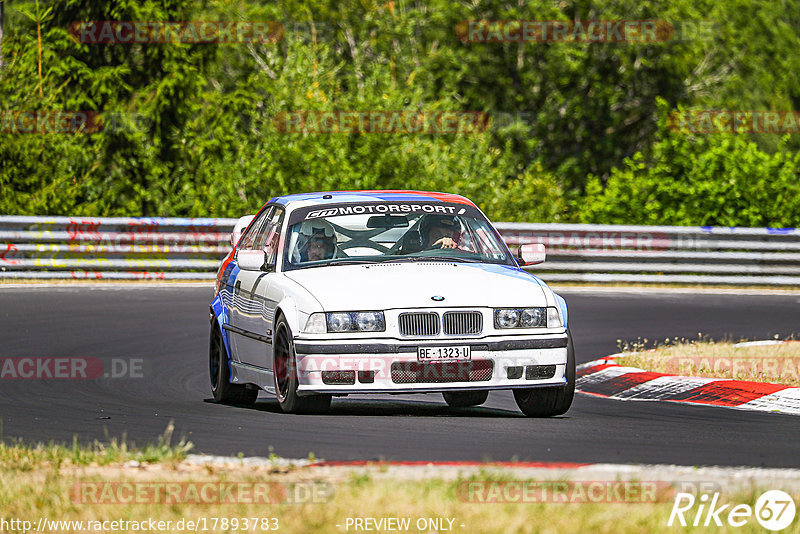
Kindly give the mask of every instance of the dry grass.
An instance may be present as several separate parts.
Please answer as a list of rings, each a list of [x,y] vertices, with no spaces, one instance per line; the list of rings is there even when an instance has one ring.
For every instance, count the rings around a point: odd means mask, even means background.
[[[56,444],[43,444],[29,445],[16,441],[6,442],[0,440],[0,471],[29,471],[43,467],[52,467],[57,470],[65,466],[100,466],[130,462],[179,462],[185,459],[186,455],[193,447],[192,443],[181,439],[176,445],[172,443],[174,425],[171,421],[157,441],[140,448],[131,447],[125,438],[120,439],[112,438],[106,443],[96,441],[91,445],[81,445],[75,438],[71,446]],[[2,421],[0,421],[0,437],[2,434]]]
[[[755,346],[738,346],[731,342],[718,342],[699,340],[695,341],[677,340],[666,340],[666,344],[644,351],[644,342],[622,345],[623,356],[615,360],[619,365],[637,367],[650,371],[699,377],[722,378],[747,381],[768,382],[793,386],[800,386],[800,342],[795,341]]]
[[[115,463],[104,466],[57,463],[47,460],[60,452],[48,455],[46,447],[26,453],[17,446],[15,455],[31,459],[20,466],[8,461],[12,454],[8,449],[2,453],[0,467],[0,507],[3,519],[18,518],[37,522],[39,517],[61,520],[103,521],[119,519],[132,521],[155,520],[173,521],[206,519],[210,532],[246,532],[240,528],[209,528],[213,518],[277,518],[280,532],[296,533],[317,532],[340,533],[354,530],[345,528],[347,518],[409,518],[412,526],[408,532],[418,532],[416,522],[423,518],[453,518],[453,532],[556,533],[589,532],[601,534],[621,534],[672,530],[666,526],[673,502],[598,504],[516,503],[490,504],[466,502],[458,487],[466,480],[497,480],[498,474],[481,473],[456,480],[433,479],[414,481],[360,473],[330,478],[316,468],[281,470],[249,467],[233,469],[173,463],[127,468]],[[73,490],[76,483],[107,482],[153,483],[157,481],[184,482],[229,482],[327,485],[330,489],[326,498],[313,502],[266,504],[88,504],[75,501]],[[755,519],[743,527],[671,528],[681,532],[728,532],[745,533],[762,531]],[[764,488],[723,495],[724,502],[753,504]],[[796,521],[784,533],[800,533],[800,522]],[[97,450],[87,450],[84,457],[96,454]],[[60,528],[61,532],[74,532],[75,528]],[[113,532],[134,532],[133,527]]]

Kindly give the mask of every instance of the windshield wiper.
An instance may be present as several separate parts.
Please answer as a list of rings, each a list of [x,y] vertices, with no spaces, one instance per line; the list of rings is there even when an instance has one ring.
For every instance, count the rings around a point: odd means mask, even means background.
[[[357,264],[365,264],[374,263],[374,260],[354,259],[337,259],[325,263],[320,265],[323,266],[350,265]]]
[[[453,262],[476,263],[482,263],[481,260],[467,258],[436,256],[416,256],[406,257],[400,256],[400,257],[383,260],[383,262]]]

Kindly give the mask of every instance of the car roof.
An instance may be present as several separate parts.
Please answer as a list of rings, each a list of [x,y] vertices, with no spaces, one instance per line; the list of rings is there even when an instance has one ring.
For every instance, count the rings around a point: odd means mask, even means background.
[[[287,206],[296,207],[321,204],[349,202],[411,201],[430,201],[449,202],[476,206],[473,202],[462,196],[448,193],[406,190],[356,190],[354,191],[334,191],[294,194],[276,197],[272,198],[268,203],[275,203]]]

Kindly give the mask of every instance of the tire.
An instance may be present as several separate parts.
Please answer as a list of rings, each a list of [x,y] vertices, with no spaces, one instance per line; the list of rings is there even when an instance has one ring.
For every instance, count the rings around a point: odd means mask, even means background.
[[[222,404],[251,405],[255,403],[258,395],[258,389],[240,384],[231,384],[230,379],[229,359],[218,324],[215,320],[211,326],[209,342],[209,374],[212,393],[215,401]]]
[[[575,382],[575,358],[572,337],[568,329],[568,355],[566,369],[567,382],[564,386],[548,388],[536,388],[514,389],[514,397],[519,408],[528,417],[550,417],[564,414],[568,411],[574,398]]]
[[[470,391],[448,392],[443,392],[442,394],[446,403],[451,407],[468,407],[481,405],[488,399],[488,389],[483,391]]]
[[[273,371],[275,382],[275,389],[277,398],[282,411],[286,413],[311,413],[327,411],[330,407],[331,401],[331,395],[321,395],[299,396],[297,390],[298,384],[296,359],[291,331],[284,316],[280,315],[275,326],[273,364]]]

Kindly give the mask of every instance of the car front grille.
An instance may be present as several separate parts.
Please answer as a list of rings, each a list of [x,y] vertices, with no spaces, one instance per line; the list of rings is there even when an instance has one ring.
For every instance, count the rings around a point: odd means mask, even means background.
[[[475,382],[488,381],[492,377],[494,361],[490,360],[474,360],[469,361],[435,362],[430,363],[410,362],[394,362],[391,366],[391,375],[393,383],[397,384],[420,383]]]
[[[472,311],[461,312],[460,310],[455,312],[446,312],[443,317],[443,329],[445,334],[453,335],[478,334],[482,331],[482,316],[480,312]]]
[[[439,334],[439,317],[437,313],[433,312],[425,312],[423,313],[404,313],[399,315],[399,326],[401,335],[408,336],[434,336]]]

